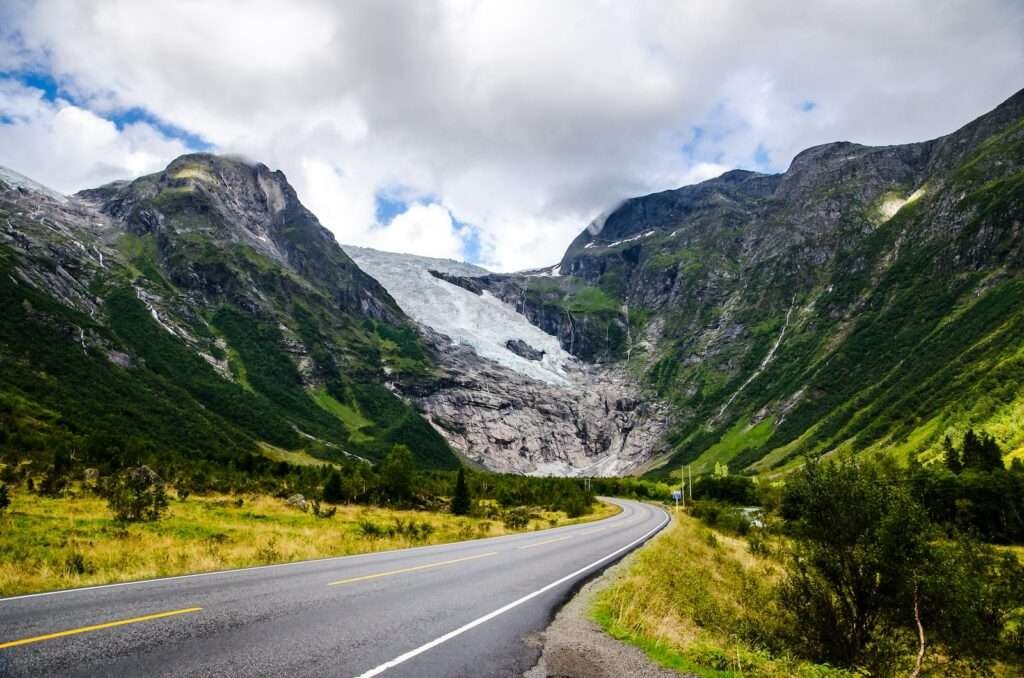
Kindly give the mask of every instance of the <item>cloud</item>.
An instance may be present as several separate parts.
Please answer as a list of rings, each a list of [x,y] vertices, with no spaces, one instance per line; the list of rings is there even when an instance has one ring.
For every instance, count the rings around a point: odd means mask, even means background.
[[[805,146],[841,139],[882,145],[942,135],[1000,102],[1024,84],[1024,6],[1003,0],[980,0],[967,7],[921,0],[902,3],[668,3],[450,1],[446,2],[202,2],[154,3],[83,1],[20,3],[0,12],[0,23],[14,27],[1,37],[0,68],[42,67],[53,73],[80,109],[100,117],[136,106],[211,143],[220,151],[241,153],[285,170],[303,200],[342,241],[450,253],[471,234],[458,224],[472,223],[482,262],[502,270],[557,262],[567,244],[593,217],[627,197],[677,186],[735,166],[779,172]],[[377,224],[374,196],[394,185],[436,199],[384,224]],[[87,144],[64,151],[62,162],[40,163],[38,180],[54,183],[90,179],[91,172],[63,173],[60,165],[73,154],[95,151]],[[52,153],[58,144],[41,124],[35,135],[24,135],[20,145]],[[146,139],[116,141],[142,155],[174,152]],[[129,153],[108,154],[127,173]],[[0,146],[0,163],[15,164],[6,146]],[[100,127],[90,132],[114,144]],[[140,133],[125,126],[117,138]],[[71,162],[86,168],[96,157]],[[36,167],[14,166],[30,175]]]
[[[166,165],[167,160],[183,153],[188,149],[180,142],[167,138],[148,124],[137,123],[118,128],[114,123],[91,112],[62,100],[46,101],[41,90],[26,87],[15,82],[0,79],[0,118],[9,121],[0,125],[0,162],[61,192],[69,193],[85,187],[98,185],[117,179],[156,171]]]

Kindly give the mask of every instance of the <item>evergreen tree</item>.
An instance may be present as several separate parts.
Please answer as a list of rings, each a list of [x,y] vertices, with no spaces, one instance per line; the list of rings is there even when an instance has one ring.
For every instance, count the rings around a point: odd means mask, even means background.
[[[1004,469],[1002,457],[1002,452],[994,438],[988,434],[978,435],[970,428],[964,436],[962,456],[962,468],[983,471],[991,471]]]
[[[324,484],[322,495],[324,501],[331,503],[340,503],[344,498],[342,484],[342,479],[340,473],[335,469],[330,472]]]
[[[454,515],[462,516],[470,514],[472,506],[472,501],[467,483],[466,482],[464,468],[459,468],[454,493],[451,502],[451,510]]]
[[[960,457],[960,453],[954,446],[950,437],[946,435],[943,441],[944,462],[948,469],[955,474],[959,474],[963,469],[963,463]]]

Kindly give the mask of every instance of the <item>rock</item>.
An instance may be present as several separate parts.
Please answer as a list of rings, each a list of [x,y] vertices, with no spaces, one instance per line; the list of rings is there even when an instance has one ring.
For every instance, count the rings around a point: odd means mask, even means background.
[[[304,512],[308,509],[309,503],[302,494],[297,493],[288,497],[286,501],[287,504]]]
[[[519,339],[511,339],[506,342],[505,346],[509,350],[518,355],[529,360],[540,361],[546,353],[542,350],[535,349],[524,341]]]

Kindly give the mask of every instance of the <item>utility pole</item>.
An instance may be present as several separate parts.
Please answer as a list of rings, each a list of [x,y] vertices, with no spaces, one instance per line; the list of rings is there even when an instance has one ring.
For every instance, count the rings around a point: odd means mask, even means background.
[[[689,497],[692,503],[693,498],[692,489],[692,466],[687,464],[687,468],[689,476]]]

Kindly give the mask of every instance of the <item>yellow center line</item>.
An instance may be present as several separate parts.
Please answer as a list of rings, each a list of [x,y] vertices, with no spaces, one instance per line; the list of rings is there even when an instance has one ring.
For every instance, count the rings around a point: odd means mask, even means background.
[[[602,531],[608,528],[605,527],[601,527],[597,528],[583,531],[577,534],[590,534]]]
[[[543,541],[531,544],[524,546],[518,547],[518,550],[522,550],[536,547],[573,538],[573,535],[572,535],[562,537],[550,539]]]
[[[417,566],[351,578],[330,582],[327,586],[333,586],[368,580],[395,575],[418,571],[431,568],[439,567],[495,555],[498,552],[488,552],[486,553],[450,560],[443,561]]]
[[[17,640],[0,643],[0,650],[38,642],[115,627],[159,619],[177,615],[199,612],[203,608],[195,607],[158,613],[73,629]]]

